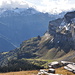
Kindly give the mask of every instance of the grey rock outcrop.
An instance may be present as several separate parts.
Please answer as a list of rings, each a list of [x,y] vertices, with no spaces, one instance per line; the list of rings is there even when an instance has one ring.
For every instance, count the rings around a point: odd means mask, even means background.
[[[59,47],[64,50],[66,51],[64,52],[67,52],[71,50],[72,48],[72,50],[75,49],[74,47],[75,45],[75,25],[74,20],[75,22],[75,11],[73,12],[69,12],[64,15],[64,18],[60,18],[49,22],[49,28],[47,33],[48,33],[54,37],[53,42],[54,47]]]

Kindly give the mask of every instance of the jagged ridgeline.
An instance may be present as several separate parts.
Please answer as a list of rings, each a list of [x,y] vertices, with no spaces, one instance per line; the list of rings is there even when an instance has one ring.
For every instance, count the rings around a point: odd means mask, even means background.
[[[49,24],[48,29],[44,34],[43,36],[38,36],[22,42],[23,43],[19,46],[21,47],[14,50],[4,53],[6,52],[4,52],[0,54],[0,66],[2,66],[2,67],[6,65],[8,65],[9,61],[11,62],[13,60],[20,60],[24,58],[25,60],[25,58],[28,59],[33,58],[31,59],[36,58],[45,59],[49,59],[54,60],[52,59],[61,60],[65,60],[74,61],[75,63],[75,11],[71,12],[69,12],[65,14],[63,18],[59,18],[55,20],[50,21]]]

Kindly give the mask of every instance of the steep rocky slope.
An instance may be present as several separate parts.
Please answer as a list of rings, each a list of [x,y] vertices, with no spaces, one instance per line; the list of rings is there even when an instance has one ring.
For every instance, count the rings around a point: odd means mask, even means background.
[[[45,36],[40,37],[40,41],[37,36],[36,40],[31,41],[29,40],[28,39],[29,43],[26,41],[23,42],[21,46],[20,50],[28,51],[29,50],[28,54],[30,52],[32,53],[30,54],[35,54],[36,56],[37,58],[37,56],[41,58],[48,59],[56,59],[62,57],[64,58],[62,59],[63,61],[65,56],[65,60],[69,57],[70,57],[69,60],[73,58],[72,57],[75,55],[73,53],[73,55],[69,53],[75,52],[74,51],[75,47],[74,49],[75,43],[75,25],[74,27],[75,23],[75,18],[74,14],[75,16],[75,11],[71,12],[69,12],[65,14],[64,18],[60,18],[49,22],[49,26],[48,29],[44,35]],[[36,42],[38,42],[37,44],[33,44]],[[64,55],[69,55],[68,57]],[[28,49],[26,48],[29,47]]]

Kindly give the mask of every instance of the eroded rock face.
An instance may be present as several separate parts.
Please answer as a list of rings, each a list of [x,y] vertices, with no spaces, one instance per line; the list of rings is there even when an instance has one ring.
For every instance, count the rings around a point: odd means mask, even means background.
[[[61,18],[54,20],[49,22],[48,32],[52,35],[55,35],[56,33],[57,28],[59,27],[63,19]]]
[[[64,18],[61,19],[61,18],[51,21],[49,23],[48,33],[54,37],[53,39],[53,43],[51,44],[55,45],[53,46],[58,48],[59,46],[61,50],[62,48],[65,52],[69,52],[71,50],[75,49],[74,45],[75,47],[75,11],[73,12],[69,12],[64,15]]]

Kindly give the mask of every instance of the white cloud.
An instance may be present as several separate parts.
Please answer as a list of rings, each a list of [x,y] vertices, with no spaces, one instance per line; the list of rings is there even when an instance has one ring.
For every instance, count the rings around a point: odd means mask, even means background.
[[[54,13],[61,13],[63,11],[67,11],[73,9],[75,9],[75,1],[73,0],[0,0],[0,7],[9,8],[13,8],[17,7],[22,8],[34,7],[41,12],[45,12]]]
[[[36,6],[39,11],[41,11],[53,13],[61,13],[63,11],[67,11],[73,9],[71,8],[75,8],[75,4],[70,4],[72,3],[68,0],[42,0],[41,2],[41,6]],[[72,1],[73,0],[71,0],[71,1]]]
[[[27,8],[30,7],[28,6],[32,4],[30,4],[29,4],[23,0],[0,0],[0,7],[3,8],[17,8],[15,7],[23,8]]]

